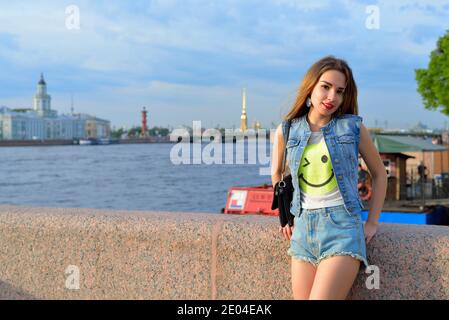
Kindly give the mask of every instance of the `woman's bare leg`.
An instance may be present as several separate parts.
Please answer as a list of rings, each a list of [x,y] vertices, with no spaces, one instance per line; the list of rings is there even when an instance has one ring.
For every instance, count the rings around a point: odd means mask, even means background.
[[[319,263],[310,295],[310,300],[342,300],[346,298],[356,278],[359,271],[360,261],[350,256],[335,256],[323,260]]]
[[[308,300],[313,284],[316,271],[316,267],[310,263],[300,260],[296,259],[292,257],[292,282],[293,298],[296,300]]]

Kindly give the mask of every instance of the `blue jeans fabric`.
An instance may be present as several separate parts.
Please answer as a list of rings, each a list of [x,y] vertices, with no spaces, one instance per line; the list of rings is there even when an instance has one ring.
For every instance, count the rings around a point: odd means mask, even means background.
[[[311,263],[316,266],[324,259],[334,256],[350,256],[364,263],[365,268],[369,266],[366,256],[366,248],[364,232],[364,225],[361,219],[360,212],[351,213],[345,209],[344,205],[314,209],[307,209],[301,208],[301,212],[299,216],[295,216],[294,221],[294,227],[288,251],[289,255],[297,259]]]

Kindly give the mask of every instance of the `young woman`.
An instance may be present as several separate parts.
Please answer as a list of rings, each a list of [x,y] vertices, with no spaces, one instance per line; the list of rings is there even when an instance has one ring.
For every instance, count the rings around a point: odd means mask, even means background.
[[[287,148],[287,167],[292,175],[294,191],[290,212],[295,216],[293,228],[287,225],[279,230],[290,242],[288,253],[292,258],[292,287],[294,299],[345,299],[355,280],[362,262],[367,267],[366,246],[378,230],[378,221],[385,197],[387,185],[386,170],[366,128],[362,123],[362,118],[358,116],[357,88],[350,68],[344,60],[328,56],[318,61],[310,67],[300,86],[295,103],[276,132],[274,144],[272,164],[272,181],[273,185],[280,181],[283,155]],[[371,173],[373,189],[367,222],[363,223],[360,216],[363,206],[357,191],[359,151]],[[287,131],[287,120],[291,123],[288,141],[284,141]]]

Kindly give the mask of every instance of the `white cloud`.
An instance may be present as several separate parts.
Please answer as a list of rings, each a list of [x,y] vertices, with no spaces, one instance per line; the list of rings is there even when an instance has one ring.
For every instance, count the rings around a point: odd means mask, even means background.
[[[435,1],[417,1],[403,0],[395,1],[379,0],[376,5],[379,7],[380,19],[380,29],[376,30],[369,30],[365,28],[353,28],[352,30],[356,35],[354,38],[363,44],[357,47],[360,51],[360,55],[366,55],[370,57],[380,57],[379,63],[385,59],[394,59],[397,54],[426,57],[435,46],[437,37],[442,35],[444,31],[448,28],[449,11],[447,8],[448,2],[439,0]],[[364,21],[367,16],[364,9],[367,5],[354,2],[350,0],[342,0],[342,2],[351,14],[351,18],[344,21],[348,29],[356,21]],[[413,38],[413,29],[424,27],[432,28],[437,31],[438,29],[442,32],[437,36],[434,34],[428,34],[426,39],[421,43],[417,43]],[[431,10],[428,8],[435,8]]]
[[[238,122],[240,107],[240,89],[246,83],[249,88],[249,97],[254,103],[251,115],[266,124],[280,119],[290,106],[301,76],[310,63],[324,54],[332,53],[345,57],[363,79],[370,76],[380,79],[386,65],[396,64],[395,77],[386,77],[382,83],[373,83],[366,90],[396,82],[407,77],[408,82],[416,65],[426,60],[436,41],[435,34],[421,33],[419,43],[413,33],[422,26],[445,30],[449,16],[445,1],[379,1],[381,23],[379,31],[365,29],[366,5],[351,0],[327,1],[274,0],[263,2],[254,0],[242,1],[188,1],[163,0],[126,3],[117,1],[97,2],[79,0],[81,30],[65,29],[65,4],[55,1],[40,1],[23,3],[3,2],[0,14],[0,32],[14,35],[18,48],[3,48],[0,52],[0,63],[12,64],[24,69],[33,69],[45,66],[60,66],[60,72],[64,74],[66,65],[78,73],[60,76],[74,81],[91,81],[93,90],[80,98],[80,108],[86,107],[85,112],[96,109],[103,118],[110,112],[113,121],[126,121],[130,124],[135,123],[135,116],[119,114],[124,105],[135,114],[144,105],[153,104],[161,111],[152,118],[163,123],[175,118],[177,122],[190,117],[220,118],[225,126]],[[99,85],[96,81],[100,76],[107,77],[113,73],[117,78],[110,79],[113,85]],[[67,103],[54,92],[55,106]],[[208,77],[214,80],[214,85],[197,84]]]
[[[330,6],[331,2],[331,1],[326,0],[320,1],[315,1],[295,0],[273,0],[273,4],[280,6],[285,6],[293,8],[299,11],[303,11],[306,12],[318,10],[326,8]]]
[[[108,1],[105,13],[84,0],[79,3],[81,30],[69,30],[65,28],[65,6],[56,2],[47,1],[23,5],[11,4],[5,5],[0,14],[0,27],[2,31],[17,35],[19,50],[3,53],[3,58],[21,66],[32,66],[40,63],[57,64],[71,63],[94,71],[146,69],[153,63],[167,62],[161,49],[198,51],[209,54],[241,55],[271,61],[288,52],[296,51],[307,46],[311,47],[325,43],[337,43],[343,39],[330,34],[319,33],[316,26],[300,21],[287,21],[284,16],[264,12],[252,22],[245,20],[251,13],[238,6],[238,2],[232,1],[228,10],[238,17],[233,21],[228,21],[225,25],[215,24],[215,19],[227,4],[203,6],[199,5],[191,10],[189,15],[184,14],[175,1],[168,2],[160,1],[152,3],[151,8],[160,12],[173,11],[164,21],[154,19],[151,15],[134,18],[133,13],[126,11],[126,5]],[[292,1],[280,1],[276,3],[301,8],[318,8],[323,5],[307,5]],[[267,34],[276,41],[272,43],[266,39]]]
[[[431,53],[430,52],[434,50],[436,46],[436,42],[434,39],[428,40],[422,43],[417,43],[408,39],[407,39],[399,45],[399,48],[408,53],[412,55],[421,56],[427,56]]]

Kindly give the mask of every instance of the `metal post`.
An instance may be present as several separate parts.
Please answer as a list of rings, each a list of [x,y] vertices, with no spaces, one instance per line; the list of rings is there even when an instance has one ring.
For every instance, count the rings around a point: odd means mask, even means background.
[[[424,150],[422,153],[422,163],[423,167],[422,172],[422,177],[420,174],[421,184],[422,202],[420,208],[420,210],[424,210],[425,202],[424,184],[425,170],[424,154]]]

